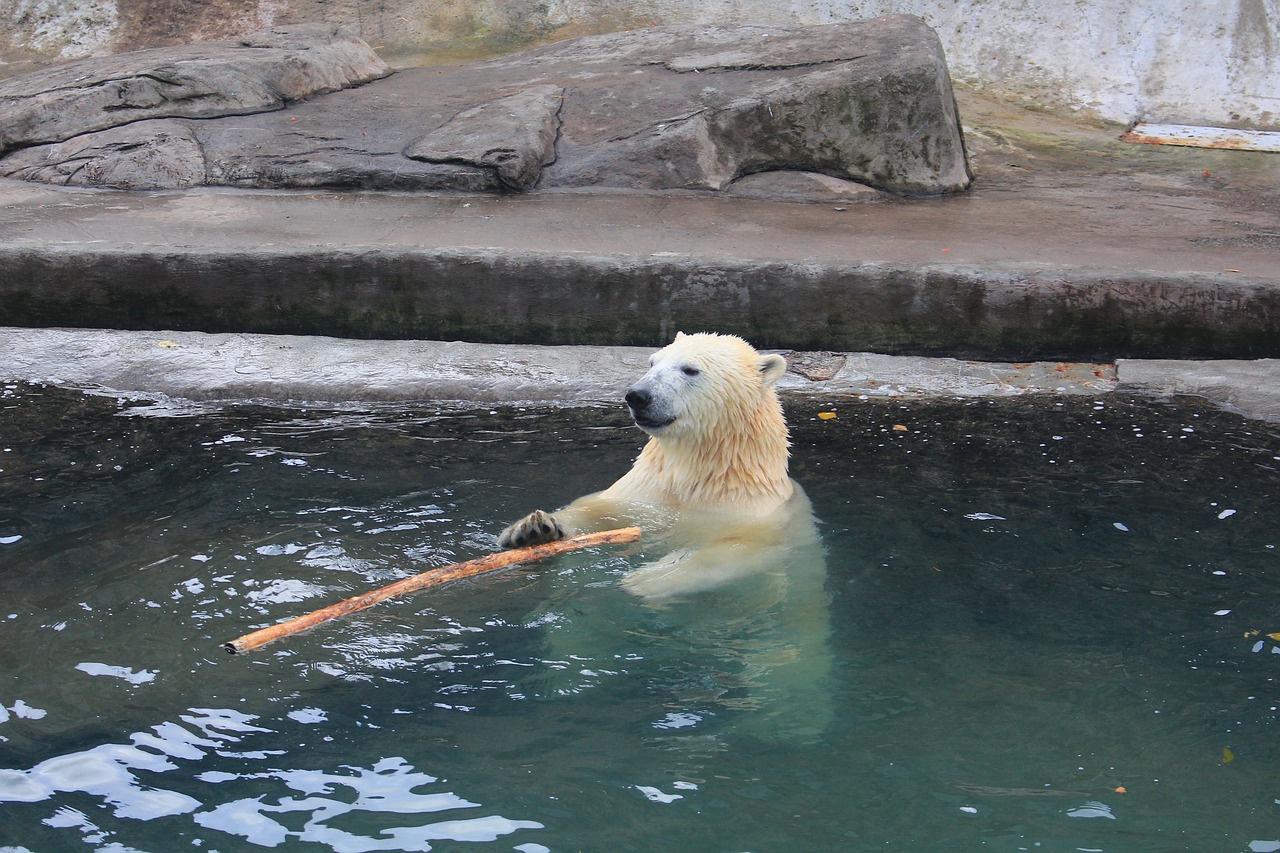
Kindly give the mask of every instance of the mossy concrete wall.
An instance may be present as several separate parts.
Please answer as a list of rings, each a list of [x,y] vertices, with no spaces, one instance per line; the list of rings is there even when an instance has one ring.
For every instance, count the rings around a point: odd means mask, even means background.
[[[116,248],[93,251],[52,249],[0,250],[0,326],[90,327],[188,330],[557,344],[650,345],[685,329],[710,329],[742,335],[762,347],[946,355],[1017,360],[1045,359],[1104,360],[1116,357],[1254,357],[1279,355],[1276,318],[1280,316],[1280,293],[1268,283],[1210,275],[1169,277],[1143,272],[1091,275],[1077,271],[1067,283],[1053,272],[967,267],[611,256],[475,249],[346,251],[313,249],[227,253]]]
[[[94,55],[163,44],[233,37],[273,24],[318,21],[346,24],[393,62],[470,58],[564,37],[669,23],[829,23],[896,13],[918,14],[940,33],[956,80],[1058,109],[1082,110],[1118,123],[1139,120],[1280,128],[1280,0],[1101,0],[1055,3],[1036,0],[773,0],[385,0],[376,4],[357,0],[16,0],[0,18],[0,75],[23,69],[29,62]]]

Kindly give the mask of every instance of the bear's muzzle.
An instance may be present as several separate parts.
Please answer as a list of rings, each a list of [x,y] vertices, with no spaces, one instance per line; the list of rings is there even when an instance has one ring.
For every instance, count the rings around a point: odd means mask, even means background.
[[[646,431],[661,429],[674,421],[675,417],[662,410],[660,406],[656,406],[653,395],[646,387],[639,383],[629,388],[624,398],[628,405],[633,419],[637,426]]]

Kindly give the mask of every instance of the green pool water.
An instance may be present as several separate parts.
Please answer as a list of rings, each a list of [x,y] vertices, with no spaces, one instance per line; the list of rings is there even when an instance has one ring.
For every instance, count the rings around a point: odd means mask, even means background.
[[[790,403],[794,473],[813,501],[825,552],[825,596],[765,638],[735,590],[653,608],[617,587],[644,552],[614,547],[398,599],[245,655],[228,656],[219,645],[243,633],[435,566],[489,552],[507,521],[605,486],[627,468],[642,441],[621,407],[570,411],[466,410],[428,406],[349,410],[127,402],[54,388],[7,385],[0,396],[0,851],[290,850],[745,851],[1280,851],[1280,503],[1280,430],[1191,402],[1043,397],[995,401],[881,402],[850,399]],[[809,684],[756,692],[787,629],[820,637]]]

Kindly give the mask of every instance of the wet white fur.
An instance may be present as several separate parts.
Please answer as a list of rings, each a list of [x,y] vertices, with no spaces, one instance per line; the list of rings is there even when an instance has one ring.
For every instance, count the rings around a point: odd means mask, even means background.
[[[632,387],[650,393],[659,420],[671,419],[670,424],[645,430],[652,435],[629,472],[605,490],[581,498],[553,515],[567,536],[634,523],[643,527],[646,540],[656,536],[667,548],[665,555],[635,571],[623,584],[634,593],[653,599],[704,590],[778,564],[781,553],[817,541],[809,504],[802,490],[788,475],[789,437],[775,385],[786,369],[785,359],[775,354],[761,354],[738,337],[705,333],[681,335],[652,357],[650,370]]]
[[[566,535],[634,524],[641,526],[644,563],[623,578],[623,588],[672,614],[692,618],[696,624],[742,631],[742,645],[713,643],[726,659],[736,660],[750,695],[733,700],[734,707],[754,709],[738,723],[739,729],[770,740],[806,738],[825,728],[831,716],[829,626],[825,557],[807,496],[788,475],[789,437],[775,385],[787,367],[780,355],[760,354],[736,336],[682,335],[652,357],[650,370],[631,388],[649,394],[648,414],[657,425],[646,430],[652,436],[629,471],[606,490],[580,498],[553,516]],[[591,620],[578,616],[560,621],[550,640],[559,653],[607,656],[623,646],[609,632],[583,634]]]

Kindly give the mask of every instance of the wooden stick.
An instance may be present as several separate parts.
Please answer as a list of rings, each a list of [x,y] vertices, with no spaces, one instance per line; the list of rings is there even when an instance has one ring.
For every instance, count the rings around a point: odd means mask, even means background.
[[[222,648],[232,654],[247,652],[280,638],[300,632],[321,623],[371,606],[392,597],[448,582],[491,572],[514,565],[540,560],[557,555],[600,545],[629,543],[640,539],[640,530],[637,526],[583,535],[545,544],[493,553],[483,557],[430,570],[312,612],[245,635],[223,644]]]

